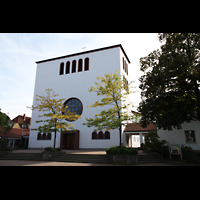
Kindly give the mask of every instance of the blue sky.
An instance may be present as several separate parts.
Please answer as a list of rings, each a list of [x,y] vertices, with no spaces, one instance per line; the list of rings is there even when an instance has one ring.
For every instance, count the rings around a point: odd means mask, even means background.
[[[159,41],[156,33],[81,33],[0,33],[0,105],[1,111],[8,114],[11,119],[12,119],[18,115],[23,115],[24,113],[31,118],[31,110],[25,107],[32,106],[36,71],[36,61],[75,53],[82,52],[82,46],[86,47],[85,51],[118,44],[122,45],[131,62],[129,65],[129,74],[134,82],[135,81],[134,85],[138,91],[132,95],[132,101],[136,107],[132,109],[136,110],[140,100],[139,82],[138,80],[141,75],[139,61],[140,57],[144,57],[154,50],[159,49],[161,44]]]

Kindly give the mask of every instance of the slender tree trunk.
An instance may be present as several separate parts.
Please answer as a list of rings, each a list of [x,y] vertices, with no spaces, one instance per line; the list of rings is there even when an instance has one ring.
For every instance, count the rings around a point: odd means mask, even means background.
[[[55,128],[54,141],[54,150],[55,148],[56,136],[56,118],[55,121]]]
[[[55,150],[55,146],[56,136],[56,131],[55,129],[54,141],[54,148]]]
[[[119,146],[121,146],[121,127],[120,125],[119,132],[119,137],[120,139]]]
[[[121,125],[120,123],[119,132],[119,146],[121,146]],[[119,121],[121,117],[120,116],[120,112],[118,102],[117,101],[115,102],[118,109],[118,115]]]

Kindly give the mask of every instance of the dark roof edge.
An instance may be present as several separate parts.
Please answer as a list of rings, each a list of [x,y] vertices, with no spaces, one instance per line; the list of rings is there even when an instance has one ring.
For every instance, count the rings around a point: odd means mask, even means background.
[[[129,132],[137,133],[138,132],[146,132],[155,131],[157,129],[150,129],[148,130],[140,130],[128,131],[123,131],[128,133]]]
[[[120,47],[125,56],[129,63],[130,65],[130,61],[123,48],[121,44],[117,44],[119,45],[115,45],[101,48],[87,51],[73,54],[62,56],[49,59],[38,61],[36,61],[37,64],[40,63],[51,61],[59,59],[61,59],[74,56],[85,54],[94,52],[104,50],[113,48]]]

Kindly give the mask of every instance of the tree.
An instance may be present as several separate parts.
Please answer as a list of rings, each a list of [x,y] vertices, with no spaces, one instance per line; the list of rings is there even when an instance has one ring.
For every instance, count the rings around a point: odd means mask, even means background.
[[[37,129],[33,128],[30,130],[37,130],[40,132],[55,132],[54,137],[54,150],[55,148],[56,134],[59,130],[62,134],[62,131],[69,131],[74,130],[73,125],[67,122],[66,120],[75,120],[81,117],[75,113],[71,113],[67,108],[69,107],[64,107],[62,102],[66,99],[56,99],[55,97],[59,96],[60,95],[53,93],[55,92],[51,89],[46,89],[47,94],[46,96],[42,96],[36,95],[37,96],[36,100],[38,103],[37,102],[35,106],[29,107],[33,110],[38,109],[44,113],[38,117],[46,118],[41,120],[36,121],[36,123],[43,123],[43,125],[38,127]]]
[[[106,73],[104,77],[97,77],[97,80],[101,81],[100,82],[100,83],[95,82],[96,86],[97,87],[91,87],[89,91],[90,92],[96,92],[98,97],[100,95],[104,97],[99,101],[101,102],[97,101],[91,105],[93,106],[88,106],[89,108],[91,107],[95,107],[99,106],[103,107],[107,105],[113,105],[113,107],[106,110],[101,111],[101,113],[95,115],[94,119],[90,118],[86,118],[87,122],[88,123],[82,123],[88,127],[96,127],[95,131],[96,130],[101,130],[105,129],[107,130],[114,129],[118,128],[119,130],[120,146],[121,144],[121,126],[126,124],[128,120],[132,120],[133,119],[133,115],[128,113],[125,109],[127,109],[130,104],[122,104],[130,93],[132,93],[132,91],[130,91],[130,85],[131,83],[127,85],[123,79],[118,75],[118,71],[117,70],[115,74],[107,74]]]
[[[143,71],[144,75],[140,77],[140,85],[142,101],[140,103],[139,110],[142,114],[141,122],[144,128],[151,122],[156,122],[158,128],[172,130],[172,127],[179,129],[181,129],[181,124],[185,122],[189,122],[192,120],[200,120],[200,33],[160,33],[158,35],[160,42],[165,43],[161,46],[161,50],[156,50],[150,53],[148,56],[140,58],[141,71]]]
[[[6,114],[1,112],[1,108],[0,111],[0,128],[4,134],[4,136],[1,140],[1,151],[3,148],[4,138],[6,135],[7,134],[12,130],[14,124]]]

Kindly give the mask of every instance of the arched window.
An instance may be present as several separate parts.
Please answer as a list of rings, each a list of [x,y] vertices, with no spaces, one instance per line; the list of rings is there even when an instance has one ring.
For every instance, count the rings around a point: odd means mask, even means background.
[[[72,73],[75,73],[76,71],[76,60],[73,60],[72,63]]]
[[[37,140],[41,140],[41,133],[38,133],[37,138]]]
[[[98,133],[94,132],[92,134],[92,139],[97,139],[97,134]]]
[[[110,139],[110,133],[111,132],[107,131],[105,133],[105,139]]]
[[[47,139],[50,140],[51,140],[51,133],[48,133],[48,135]]]
[[[64,73],[64,64],[63,61],[60,65],[60,73],[58,74],[63,75]]]
[[[103,132],[101,131],[97,134],[99,134],[99,139],[103,139]]]
[[[70,64],[69,60],[66,64],[66,74],[69,74],[70,72]]]
[[[123,70],[124,68],[124,56],[123,58]]]
[[[43,133],[43,140],[46,140],[46,133]]]
[[[64,107],[68,106],[66,109],[66,111],[68,111],[72,113],[74,113],[74,112],[78,115],[80,116],[82,114],[83,110],[83,105],[81,101],[79,99],[75,98],[71,98],[69,99],[64,103]],[[73,119],[73,117],[70,118],[70,117],[65,120],[70,121],[75,121],[78,119]]]
[[[78,64],[78,72],[82,71],[82,63],[83,63],[82,59],[79,59]]]
[[[84,72],[85,71],[89,70],[89,58],[85,58],[84,68]]]

